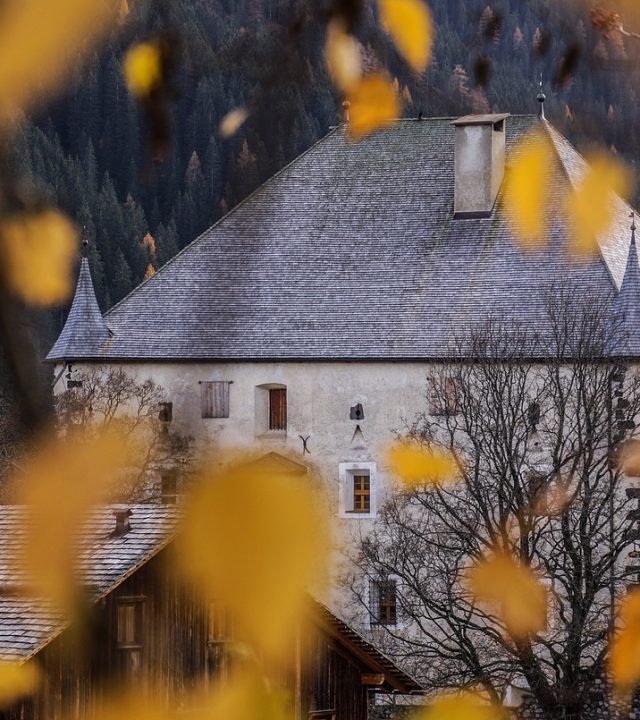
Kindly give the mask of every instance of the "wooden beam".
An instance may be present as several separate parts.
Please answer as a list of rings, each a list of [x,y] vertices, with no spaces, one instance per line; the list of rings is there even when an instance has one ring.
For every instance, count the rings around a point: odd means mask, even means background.
[[[385,677],[384,673],[378,673],[374,674],[361,674],[361,684],[367,686],[374,686],[378,687],[383,685],[385,681]]]

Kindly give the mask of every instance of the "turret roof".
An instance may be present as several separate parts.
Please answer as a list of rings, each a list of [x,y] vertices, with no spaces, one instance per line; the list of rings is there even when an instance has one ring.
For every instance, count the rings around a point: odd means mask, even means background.
[[[101,313],[97,301],[87,258],[83,258],[81,262],[77,285],[73,301],[63,330],[48,355],[46,360],[69,360],[88,355],[98,355],[111,334]]]

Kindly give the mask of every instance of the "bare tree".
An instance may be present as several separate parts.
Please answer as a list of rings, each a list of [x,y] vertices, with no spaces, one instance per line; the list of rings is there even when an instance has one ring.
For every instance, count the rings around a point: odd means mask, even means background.
[[[429,379],[429,407],[412,424],[406,435],[413,440],[449,450],[457,460],[460,480],[455,485],[395,491],[380,512],[372,533],[362,540],[357,562],[361,575],[353,584],[358,602],[367,605],[366,579],[393,577],[397,583],[399,624],[385,626],[385,645],[435,689],[479,686],[495,701],[503,700],[508,685],[525,681],[539,709],[546,718],[583,716],[594,680],[603,676],[607,640],[613,627],[615,597],[624,590],[624,559],[630,544],[623,478],[614,457],[640,408],[640,384],[636,374],[607,356],[613,336],[620,331],[606,314],[607,303],[583,309],[570,302],[571,292],[557,292],[548,301],[549,332],[542,338],[493,320],[456,343],[455,360],[435,371]],[[496,614],[474,602],[464,580],[470,566],[489,551],[506,551],[537,573],[550,590],[547,631],[524,638],[514,637]]]
[[[127,478],[123,483],[123,494],[128,500],[147,501],[155,497],[157,485],[154,481],[163,470],[187,468],[191,459],[192,437],[170,428],[171,414],[162,388],[150,379],[140,382],[128,375],[123,369],[109,368],[93,369],[74,374],[73,386],[56,397],[56,416],[59,430],[67,432],[96,433],[112,430],[119,432],[136,447],[136,452],[131,454],[136,463],[128,468]]]

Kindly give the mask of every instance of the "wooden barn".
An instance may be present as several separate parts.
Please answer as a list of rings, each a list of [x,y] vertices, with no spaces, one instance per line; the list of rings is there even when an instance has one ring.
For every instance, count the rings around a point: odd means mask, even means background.
[[[81,634],[51,604],[27,594],[15,562],[28,514],[19,506],[0,506],[0,652],[0,660],[37,663],[42,671],[42,682],[34,695],[3,711],[2,720],[51,720],[83,717],[114,687],[162,686],[168,708],[180,709],[193,690],[222,676],[229,670],[233,637],[224,608],[215,602],[207,605],[174,576],[168,558],[180,515],[178,507],[165,505],[105,506],[96,511],[84,538],[81,562],[88,609]],[[421,691],[417,683],[319,602],[309,598],[309,628],[299,634],[291,658],[291,671],[285,683],[295,710],[295,719],[310,718],[325,720],[366,720],[372,693],[409,694]]]

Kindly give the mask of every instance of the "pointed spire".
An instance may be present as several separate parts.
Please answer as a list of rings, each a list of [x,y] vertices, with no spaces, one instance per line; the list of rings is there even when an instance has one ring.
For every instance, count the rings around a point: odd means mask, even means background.
[[[613,304],[612,317],[615,323],[612,353],[617,356],[627,356],[640,357],[640,267],[638,261],[636,234],[635,212],[631,212],[630,216],[632,220],[631,229],[631,237],[623,282]]]
[[[544,104],[546,100],[546,96],[543,90],[543,85],[542,74],[541,72],[539,83],[539,91],[537,97],[539,104],[538,118],[542,120],[546,119],[545,113]]]
[[[86,256],[88,243],[84,238],[82,244],[82,256],[75,294],[65,325],[56,342],[45,359],[49,361],[96,357],[100,355],[100,348],[111,336],[111,332],[103,318],[98,305],[92,280],[88,260]]]

